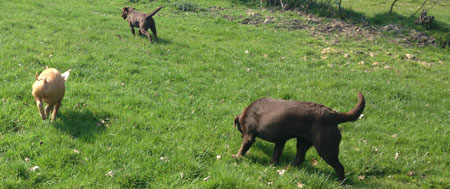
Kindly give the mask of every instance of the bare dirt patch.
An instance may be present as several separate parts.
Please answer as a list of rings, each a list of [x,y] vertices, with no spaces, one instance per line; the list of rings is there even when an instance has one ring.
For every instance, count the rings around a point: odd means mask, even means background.
[[[400,43],[411,45],[416,44],[421,47],[430,45],[435,46],[437,45],[437,40],[431,36],[426,35],[424,32],[422,32],[412,29],[408,31],[406,31],[402,25],[398,24],[389,24],[378,29],[379,32],[386,32],[392,34],[395,39],[394,40],[395,42]]]
[[[251,25],[274,24],[276,28],[292,30],[305,30],[313,36],[322,37],[331,36],[338,37],[342,37],[354,39],[365,39],[371,41],[381,36],[386,37],[385,34],[390,35],[395,43],[408,45],[412,45],[416,44],[421,47],[424,46],[437,46],[437,40],[431,36],[429,36],[422,32],[412,29],[408,30],[400,24],[391,24],[379,27],[371,25],[367,23],[352,23],[337,19],[328,20],[306,13],[299,11],[294,12],[299,16],[297,19],[289,19],[273,16],[265,16],[264,13],[259,11],[250,9],[246,10],[246,16],[234,16],[219,14],[227,9],[218,7],[212,7],[207,10],[217,17],[219,16],[230,21],[237,21],[241,24],[247,25]]]

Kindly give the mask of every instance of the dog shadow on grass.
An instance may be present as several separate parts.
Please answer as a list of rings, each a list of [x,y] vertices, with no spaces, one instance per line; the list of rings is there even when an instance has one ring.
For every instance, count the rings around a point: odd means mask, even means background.
[[[271,160],[274,149],[274,144],[266,142],[262,143],[255,142],[251,148],[257,148],[254,150],[259,150],[268,156],[263,156],[251,155],[247,157],[252,161],[264,165],[272,165]],[[314,175],[321,174],[326,175],[331,174],[330,177],[336,179],[338,182],[338,176],[334,172],[333,168],[327,169],[327,170],[312,166],[311,156],[307,154],[304,162],[299,165],[294,167],[305,172],[310,175]],[[279,163],[274,166],[278,167],[282,169],[288,166],[292,166],[292,162],[294,161],[296,153],[296,149],[287,151],[285,147],[281,156]],[[307,151],[312,151],[314,146]],[[320,158],[319,156],[315,159]]]
[[[263,152],[266,155],[262,156],[254,155],[250,155],[248,158],[252,160],[254,162],[264,165],[271,165],[271,159],[273,154],[274,148],[274,144],[268,142],[264,142],[258,141],[254,143],[250,149],[254,148],[254,150],[258,150]],[[296,155],[289,152],[288,152],[284,149],[280,159],[279,165],[281,166],[288,165],[291,157],[292,155],[292,159]]]
[[[169,40],[164,38],[158,38],[158,41],[153,42],[156,44],[167,45],[173,43]]]
[[[152,45],[167,45],[172,44],[172,41],[169,40],[164,38],[158,37],[158,38],[157,42],[152,34],[152,41],[153,39]],[[143,35],[136,35],[143,39],[147,39],[147,43],[148,41],[148,40],[147,36]]]
[[[86,110],[84,111],[80,111],[68,110],[70,111],[61,112],[58,116],[59,120],[54,123],[54,127],[61,132],[70,135],[75,138],[81,139],[86,141],[91,142],[95,141],[96,136],[104,132],[106,127],[105,126],[109,123],[109,119],[102,119],[95,115],[90,111]]]

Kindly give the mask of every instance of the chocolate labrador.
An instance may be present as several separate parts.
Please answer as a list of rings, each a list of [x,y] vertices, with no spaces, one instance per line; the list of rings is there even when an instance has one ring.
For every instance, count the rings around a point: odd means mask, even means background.
[[[134,27],[140,28],[139,29],[139,34],[142,35],[146,35],[151,44],[152,40],[149,33],[147,32],[149,28],[150,28],[154,36],[156,41],[158,40],[157,35],[155,23],[153,16],[154,15],[163,7],[159,7],[154,10],[150,13],[140,12],[136,11],[136,9],[132,7],[123,7],[122,10],[122,15],[123,19],[127,19],[127,21],[131,29],[132,34],[135,35],[135,31]]]
[[[310,147],[314,146],[319,154],[328,164],[332,166],[341,180],[345,178],[344,168],[338,159],[339,145],[341,138],[341,134],[337,124],[357,120],[363,111],[365,106],[365,100],[362,94],[358,93],[359,99],[358,104],[351,110],[345,113],[337,112],[323,105],[311,102],[288,100],[280,100],[268,98],[259,99],[250,104],[240,115],[235,118],[235,125],[242,134],[243,141],[240,150],[234,157],[244,156],[254,142],[256,137],[275,143],[274,152],[272,158],[273,164],[278,162],[285,144],[288,139],[297,138],[297,152],[293,165],[297,165],[301,163],[305,160],[305,154]]]

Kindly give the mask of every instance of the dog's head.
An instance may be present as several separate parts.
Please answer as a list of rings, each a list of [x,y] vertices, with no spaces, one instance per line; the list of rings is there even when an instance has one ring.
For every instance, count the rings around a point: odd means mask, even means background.
[[[122,10],[122,18],[125,19],[126,19],[128,14],[131,10],[135,10],[135,8],[131,7],[123,7]]]

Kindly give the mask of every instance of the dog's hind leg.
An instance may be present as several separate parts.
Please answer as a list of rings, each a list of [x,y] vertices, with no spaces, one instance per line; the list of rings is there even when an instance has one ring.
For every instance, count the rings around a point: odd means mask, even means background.
[[[151,37],[149,33],[143,29],[140,30],[142,34],[147,36],[147,37],[151,44],[152,42],[152,41]]]
[[[153,20],[153,24],[150,25],[150,28],[154,36],[156,41],[158,41],[157,34],[157,32],[156,27],[154,22]]]
[[[326,131],[317,146],[315,143],[315,145],[316,149],[320,156],[334,169],[338,176],[342,182],[345,178],[345,174],[343,165],[340,162],[338,158],[339,150],[339,144],[341,139],[341,135],[339,130],[338,130],[336,126],[336,130],[328,130]]]
[[[280,158],[285,145],[286,141],[278,141],[280,142],[276,142],[275,145],[273,154],[272,159],[272,163],[274,164],[278,163]]]
[[[297,151],[295,159],[292,165],[296,166],[302,163],[305,159],[306,152],[308,151],[308,150],[312,145],[309,141],[303,140],[299,138],[297,138]]]
[[[330,154],[330,152],[325,152],[319,153],[319,154],[329,165],[333,167],[333,168],[337,174],[340,180],[344,180],[345,178],[345,174],[343,165],[339,161],[337,153],[334,153],[333,150]],[[339,150],[334,150],[337,151]]]
[[[150,42],[151,44],[152,42],[152,40],[150,34],[147,32],[148,28],[146,24],[145,26],[145,22],[141,22],[139,27],[140,31],[143,35],[146,35]]]

